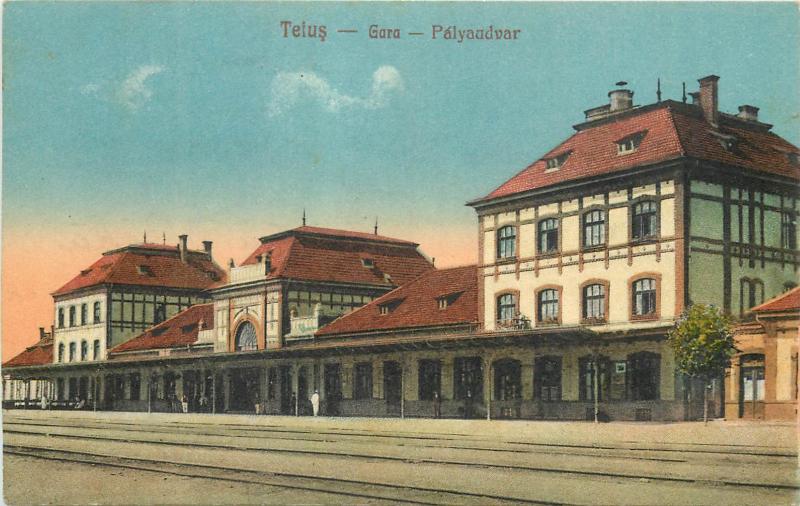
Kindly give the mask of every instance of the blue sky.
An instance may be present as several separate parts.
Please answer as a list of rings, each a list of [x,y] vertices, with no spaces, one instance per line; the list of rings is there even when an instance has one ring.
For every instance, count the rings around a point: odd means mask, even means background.
[[[416,223],[433,221],[474,234],[474,212],[463,203],[488,192],[571,133],[586,108],[603,104],[615,81],[628,80],[638,105],[655,101],[655,81],[660,76],[665,98],[680,98],[682,80],[694,92],[698,78],[713,73],[720,76],[720,109],[730,111],[745,103],[761,107],[761,117],[791,142],[798,143],[798,18],[795,4],[481,4],[404,4],[114,3],[7,3],[4,20],[4,138],[3,215],[5,227],[65,226],[76,223],[95,226],[165,229],[173,236],[182,222],[226,224],[252,237],[296,225],[305,207],[311,224],[369,230],[376,214],[388,230],[410,229]],[[515,42],[430,40],[431,24],[476,28],[491,24],[523,30]],[[328,40],[282,38],[281,19],[328,26]],[[371,23],[402,28],[404,39],[397,41],[368,40],[366,30]],[[336,34],[335,28],[357,28],[359,34]],[[407,31],[425,31],[425,37],[408,38]],[[277,95],[279,113],[269,109]]]

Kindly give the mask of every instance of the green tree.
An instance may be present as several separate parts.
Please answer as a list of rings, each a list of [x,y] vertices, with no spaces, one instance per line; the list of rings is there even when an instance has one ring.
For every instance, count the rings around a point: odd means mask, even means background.
[[[736,352],[732,330],[731,320],[716,307],[704,304],[693,304],[684,311],[669,334],[669,343],[674,351],[677,369],[689,376],[702,379],[704,384],[704,422],[707,423],[708,415],[708,390],[712,379],[723,375],[731,357]]]

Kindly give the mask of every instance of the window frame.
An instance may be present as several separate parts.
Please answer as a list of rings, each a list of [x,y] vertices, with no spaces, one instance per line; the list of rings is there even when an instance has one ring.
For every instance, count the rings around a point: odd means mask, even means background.
[[[631,321],[642,320],[658,320],[660,317],[660,301],[661,275],[658,273],[649,272],[647,273],[640,273],[630,278],[628,283],[629,293],[629,314]],[[636,284],[648,280],[653,282],[653,289],[646,292],[653,291],[653,307],[651,312],[640,314],[636,313],[636,296],[637,298]]]
[[[607,280],[594,279],[590,279],[580,285],[580,299],[581,323],[586,324],[593,324],[606,323],[609,319],[608,311],[610,307],[609,302],[610,284]],[[602,290],[601,296],[591,295],[596,299],[601,299],[601,316],[589,316],[587,309],[587,289],[598,285]]]
[[[627,399],[630,401],[656,401],[661,400],[661,392],[660,388],[662,359],[661,354],[647,351],[639,351],[628,355],[626,369],[626,383]],[[652,397],[641,395],[642,386],[638,380],[646,375],[640,371],[641,362],[645,360],[655,362],[656,366],[652,369],[648,383],[652,383],[654,392]]]
[[[70,305],[69,308],[69,327],[71,328],[77,326],[76,323],[76,309],[75,305]]]
[[[556,355],[543,355],[534,358],[534,371],[533,375],[534,395],[534,400],[542,402],[558,402],[562,400],[564,375],[563,364],[563,357]],[[547,364],[554,364],[557,370],[552,374],[545,369]],[[549,381],[544,385],[544,378],[551,380],[557,378],[557,386],[555,381]],[[546,395],[542,388],[547,388]]]
[[[75,342],[70,342],[68,348],[69,359],[68,362],[72,362],[76,361],[77,351],[77,343]]]
[[[629,216],[630,230],[629,237],[631,242],[638,243],[657,240],[660,236],[660,205],[658,200],[651,198],[646,198],[631,203]],[[645,215],[652,216],[652,228],[649,234],[643,235],[636,235],[641,232],[643,220],[641,221]],[[642,212],[637,214],[636,209],[646,204],[653,205],[653,210],[646,213]],[[637,227],[637,218],[640,220]]]
[[[783,210],[781,213],[781,247],[784,249],[788,249],[793,251],[797,250],[797,213],[789,210]]]
[[[537,253],[540,255],[556,255],[561,251],[560,236],[560,219],[556,217],[549,217],[541,220],[537,223]],[[551,246],[551,241],[555,244],[547,249],[543,248],[543,244],[547,243],[547,246]],[[551,223],[555,225],[551,228],[544,228],[546,224],[550,224]]]
[[[81,319],[80,325],[83,326],[88,324],[88,304],[86,303],[82,303],[80,307]]]
[[[58,344],[58,348],[57,363],[64,363],[65,353],[65,345],[63,342]]]
[[[514,225],[505,225],[497,229],[496,236],[496,261],[511,261],[516,259],[517,253],[517,227]],[[509,232],[510,232],[510,235],[503,235]]]
[[[99,360],[101,352],[101,343],[99,339],[95,339],[93,342],[93,360]]]
[[[94,324],[101,323],[102,321],[102,317],[101,304],[99,301],[95,301],[93,305],[93,322]]]
[[[80,361],[87,361],[88,359],[89,354],[88,341],[84,339],[82,339],[80,345]]]
[[[519,316],[519,291],[506,291],[495,294],[495,327],[502,327],[514,325],[514,320]],[[511,318],[501,318],[501,312],[503,308],[512,310]],[[505,297],[511,297],[511,304],[502,304],[501,299]]]
[[[58,328],[64,328],[65,320],[65,318],[64,307],[62,306],[58,308],[57,313]]]
[[[557,325],[561,323],[562,307],[562,287],[555,285],[545,285],[540,287],[535,291],[536,311],[536,325]],[[543,304],[546,304],[550,305],[555,304],[556,313],[554,317],[545,319],[543,316]],[[546,294],[555,294],[555,299],[550,299],[544,302],[542,297]]]
[[[434,393],[438,395],[441,402],[442,370],[442,360],[438,359],[419,359],[417,363],[418,373],[418,399],[421,401],[430,401],[434,400]],[[436,379],[434,384],[431,388],[427,383],[423,384],[423,376],[430,376]],[[423,390],[424,385],[425,389]]]
[[[584,212],[581,217],[581,245],[584,250],[597,249],[604,248],[607,244],[607,238],[606,223],[607,213],[605,209],[595,208]],[[596,228],[600,231],[600,240],[596,243],[589,243],[587,240],[587,232],[591,226],[592,230]],[[596,214],[597,212],[602,218],[598,221],[588,222],[589,217]]]
[[[354,377],[353,394],[354,400],[364,400],[371,399],[374,393],[373,370],[373,366],[372,362],[365,361],[354,364],[354,369],[353,373]]]

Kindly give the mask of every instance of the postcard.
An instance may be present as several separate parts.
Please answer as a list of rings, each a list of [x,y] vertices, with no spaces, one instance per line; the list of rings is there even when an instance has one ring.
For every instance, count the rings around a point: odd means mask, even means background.
[[[799,15],[794,3],[542,2],[17,2],[3,5],[2,297],[3,493],[7,504],[790,504],[796,501],[798,373],[800,168]]]

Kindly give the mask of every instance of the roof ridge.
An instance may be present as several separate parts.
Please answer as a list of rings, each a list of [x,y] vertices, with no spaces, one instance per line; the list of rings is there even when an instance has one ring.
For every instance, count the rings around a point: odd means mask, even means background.
[[[676,123],[675,122],[674,115],[678,112],[669,105],[668,104],[665,108],[668,113],[668,119],[678,143],[681,157],[687,156],[687,152],[683,141]]]

